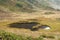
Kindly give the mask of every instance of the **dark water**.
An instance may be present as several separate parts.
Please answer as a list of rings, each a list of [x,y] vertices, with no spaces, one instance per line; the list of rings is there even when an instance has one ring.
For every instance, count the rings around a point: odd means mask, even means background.
[[[16,28],[21,28],[33,30],[36,30],[39,28],[35,28],[33,29],[33,26],[35,26],[40,23],[34,22],[26,22],[22,23],[16,22],[17,23],[13,23],[9,24],[9,27]]]

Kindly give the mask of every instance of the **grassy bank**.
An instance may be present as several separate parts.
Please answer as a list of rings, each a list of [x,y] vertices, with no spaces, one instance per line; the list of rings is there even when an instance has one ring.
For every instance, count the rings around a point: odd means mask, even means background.
[[[43,36],[42,38],[41,36],[37,38],[29,37],[25,37],[21,35],[16,35],[12,33],[10,33],[3,31],[0,30],[0,40],[43,40]]]
[[[25,37],[27,36],[18,35],[11,33],[10,33],[0,30],[0,40],[44,40],[44,38],[55,39],[55,37],[50,35],[51,36],[46,35],[42,34],[44,35],[40,35],[38,38],[30,37],[32,36]]]
[[[45,19],[41,20],[38,20],[36,21],[42,25],[49,25],[51,28],[51,30],[43,30],[39,29],[37,32],[28,30],[28,29],[15,28],[11,28],[7,26],[9,25],[7,24],[16,23],[11,21],[7,22],[1,22],[0,25],[0,30],[6,30],[4,31],[1,31],[0,32],[0,39],[7,40],[44,40],[44,38],[49,39],[47,40],[52,39],[50,40],[55,39],[55,35],[57,38],[57,39],[58,40],[58,38],[60,38],[60,27],[59,28],[60,24],[60,21],[58,20],[51,20]],[[34,39],[35,35],[36,33],[36,37],[38,35],[40,37],[35,38]],[[24,36],[21,35],[22,34],[26,34],[24,33],[28,33]],[[26,35],[33,35],[31,36],[27,36],[26,38]],[[7,33],[10,32],[12,32],[14,32],[12,33]],[[40,34],[41,31],[43,34]],[[16,33],[18,34],[20,35],[15,35],[17,34]],[[59,32],[58,34],[56,32]],[[7,32],[4,32],[7,31],[9,31]],[[14,33],[15,33],[16,34],[12,34]],[[18,22],[20,22],[19,20]],[[58,35],[59,35],[58,37],[57,35]],[[34,21],[34,20],[33,19],[33,21]],[[46,34],[48,35],[45,35]],[[32,38],[32,36],[33,36],[33,37]]]

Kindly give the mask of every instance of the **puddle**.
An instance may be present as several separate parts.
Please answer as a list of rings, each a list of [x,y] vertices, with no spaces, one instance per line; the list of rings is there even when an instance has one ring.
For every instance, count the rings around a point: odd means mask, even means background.
[[[21,28],[28,29],[32,29],[34,25],[35,26],[39,24],[40,23],[34,22],[26,22],[22,23],[16,22],[17,23],[13,23],[9,24],[9,27],[16,28]]]
[[[40,29],[44,29],[47,30],[51,29],[51,27],[47,25],[43,25],[39,26]]]

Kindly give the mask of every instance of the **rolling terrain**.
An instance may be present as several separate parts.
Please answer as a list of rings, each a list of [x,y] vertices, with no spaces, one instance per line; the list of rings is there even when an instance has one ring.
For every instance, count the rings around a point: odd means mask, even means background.
[[[37,37],[42,34],[51,35],[53,35],[57,38],[55,39],[51,39],[52,40],[58,40],[59,37],[60,39],[60,6],[59,8],[60,4],[59,2],[60,2],[59,0],[52,0],[54,1],[50,0],[0,0],[0,30],[3,30],[7,32],[11,32],[18,35],[23,35],[28,36]],[[29,27],[31,26],[30,24],[26,30],[24,27],[25,27],[24,25],[22,29],[21,27],[20,29],[20,25],[21,25],[20,23],[22,22],[22,25],[26,22],[28,23],[32,22],[34,25],[34,22],[39,23],[37,26],[32,26],[33,27],[39,28],[38,27],[38,26],[45,25],[47,25],[51,27],[51,29],[47,30],[43,29],[39,29],[35,31],[32,31]],[[14,25],[11,27],[10,28],[11,25],[10,24]],[[15,25],[17,26],[14,26]],[[15,29],[15,27],[16,27],[16,28]],[[59,36],[58,37],[58,35],[59,35]],[[46,38],[46,40],[47,40],[47,39]],[[49,39],[49,40],[50,40],[50,39]]]

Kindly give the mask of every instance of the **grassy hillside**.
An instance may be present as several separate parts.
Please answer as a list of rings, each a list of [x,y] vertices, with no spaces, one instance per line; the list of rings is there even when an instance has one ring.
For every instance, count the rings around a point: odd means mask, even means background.
[[[45,9],[54,9],[50,7],[49,7],[47,3],[45,1],[41,1],[37,0],[38,1],[34,0],[0,0],[0,6],[1,6],[10,10],[10,11],[17,12],[21,12],[19,11],[26,12],[34,12],[38,10]],[[43,2],[43,3],[42,4],[42,2]],[[5,9],[4,8],[4,10],[5,10]]]
[[[3,8],[7,8],[11,11],[19,11],[17,12],[21,11],[25,12],[25,11],[29,12],[34,10],[33,9],[32,5],[30,5],[28,1],[26,3],[25,1],[27,0],[23,1],[25,0],[12,0],[14,1],[10,0],[0,0],[0,6],[5,7]]]
[[[0,31],[0,39],[3,40],[60,40],[60,11],[57,11],[55,10],[51,7],[49,5],[50,2],[46,0],[0,0],[0,30],[6,30],[4,31]],[[47,30],[43,28],[42,27],[41,29],[42,25],[46,25],[50,27],[51,28]],[[8,33],[8,32],[12,32],[13,33]],[[37,27],[36,25],[37,23]],[[27,36],[29,37],[26,37]],[[35,38],[36,37],[38,38]]]
[[[20,21],[16,23],[17,22],[7,21],[7,22],[2,22],[0,23],[0,30],[5,30],[5,31],[0,31],[0,35],[1,35],[1,37],[5,40],[6,39],[6,40],[47,40],[47,39],[50,40],[51,39],[51,40],[60,40],[60,27],[59,26],[60,26],[60,21],[57,20],[41,19],[41,20],[38,19],[39,21],[36,22],[40,23],[40,25],[49,25],[52,28],[50,30],[40,29],[36,31],[32,31],[30,29],[25,29],[25,28],[19,28],[20,26],[18,23],[23,22],[24,23],[24,21]],[[15,23],[15,24],[13,24],[15,26],[9,27],[9,24]],[[12,33],[7,33],[7,32],[12,32]],[[32,23],[34,20],[33,21],[30,20]],[[17,26],[19,26],[18,28]],[[16,29],[15,27],[17,27]],[[5,31],[7,31],[6,33]],[[13,35],[12,33],[14,33]],[[29,26],[31,26],[29,25]],[[15,34],[17,34],[15,35]],[[27,21],[28,22],[28,21]],[[18,35],[17,35],[18,34]],[[59,35],[59,36],[58,36]],[[27,36],[27,37],[26,37]],[[36,38],[35,38],[36,37]]]

